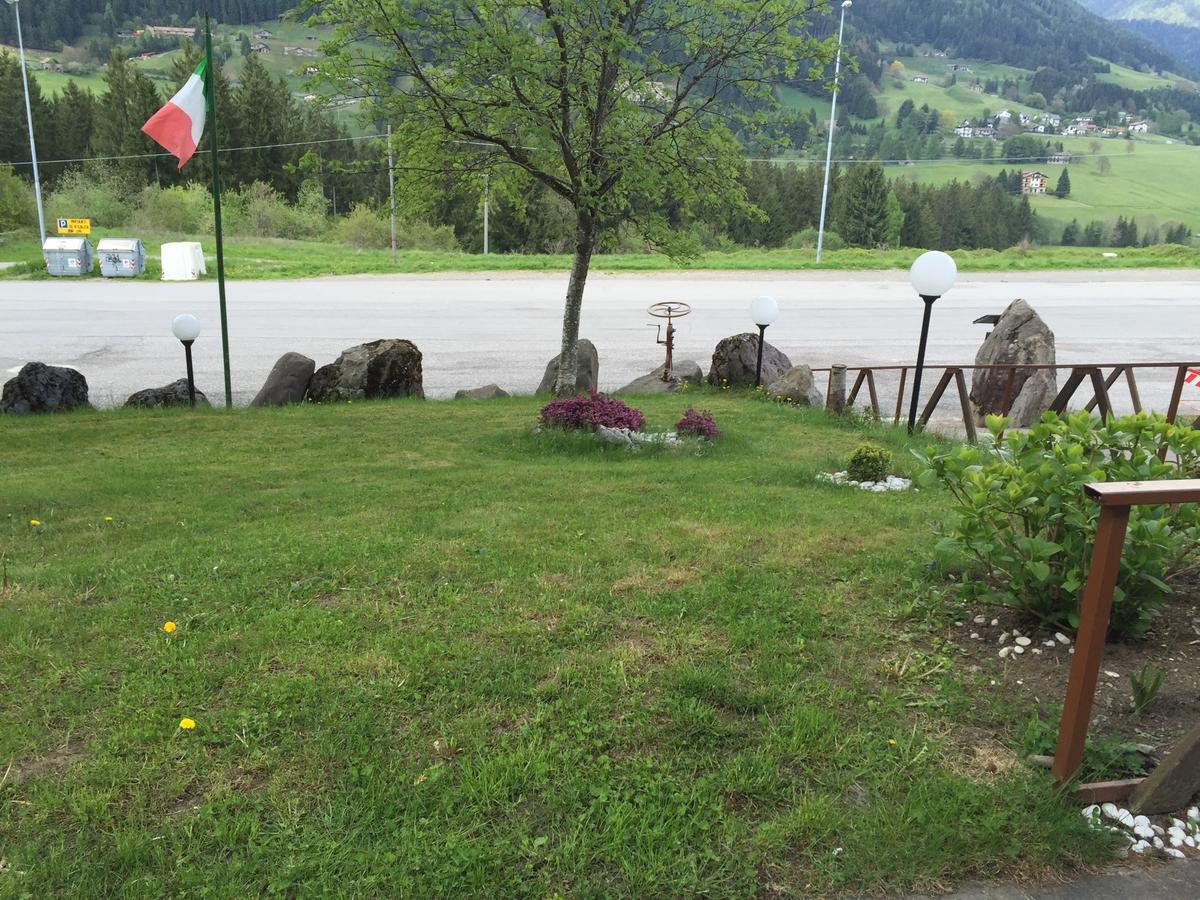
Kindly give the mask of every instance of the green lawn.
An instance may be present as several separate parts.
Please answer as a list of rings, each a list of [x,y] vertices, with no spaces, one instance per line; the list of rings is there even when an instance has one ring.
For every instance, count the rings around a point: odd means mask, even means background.
[[[925,565],[947,502],[939,491],[879,496],[817,483],[815,474],[837,467],[864,435],[820,415],[724,394],[644,399],[650,426],[669,427],[690,399],[714,411],[725,437],[704,454],[628,453],[529,434],[539,402],[531,398],[473,404],[408,401],[270,410],[88,413],[0,422],[1,704],[0,895],[156,897],[181,893],[442,896],[790,896],[937,887],[970,878],[1033,874],[1103,857],[1076,808],[1057,802],[1046,773],[1017,764],[1009,750],[1028,711],[956,664],[955,653],[909,613],[933,596]],[[899,471],[912,471],[900,431],[870,427],[870,436],[896,450]],[[1013,763],[985,772],[975,753]]]
[[[365,274],[495,271],[570,271],[571,257],[567,255],[472,254],[453,252],[403,251],[394,265],[387,250],[359,250],[328,242],[227,238],[225,250],[227,276],[232,279],[253,280]],[[882,250],[850,249],[826,252],[818,266],[814,250],[749,250],[710,252],[688,263],[678,263],[661,254],[626,254],[598,255],[592,259],[594,272],[674,271],[838,271],[907,269],[921,251],[916,249]],[[1200,249],[1177,246],[1122,249],[1116,259],[1104,258],[1102,249],[1050,247],[1028,249],[957,251],[953,254],[961,270],[974,272],[1112,268],[1200,268]],[[38,245],[31,238],[0,243],[0,261],[18,262],[13,268],[0,269],[0,280],[16,278],[47,278]],[[147,280],[160,277],[159,248],[163,240],[193,240],[196,236],[142,235],[148,249]],[[215,247],[212,237],[202,236],[210,278],[215,278]],[[130,237],[129,229],[97,230],[92,237],[93,246],[104,235]],[[91,277],[100,278],[98,264]]]

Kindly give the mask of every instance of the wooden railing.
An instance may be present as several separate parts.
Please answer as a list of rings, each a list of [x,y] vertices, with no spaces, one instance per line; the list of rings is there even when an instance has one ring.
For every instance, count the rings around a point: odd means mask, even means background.
[[[1061,783],[1074,779],[1081,765],[1105,645],[1116,582],[1132,506],[1200,502],[1200,479],[1162,481],[1101,483],[1085,486],[1086,495],[1100,503],[1100,514],[1088,577],[1080,601],[1080,619],[1052,770]],[[1076,789],[1077,796],[1087,802],[1120,802],[1132,797],[1134,810],[1147,813],[1167,811],[1184,806],[1200,787],[1200,726],[1184,738],[1147,778],[1085,784]]]

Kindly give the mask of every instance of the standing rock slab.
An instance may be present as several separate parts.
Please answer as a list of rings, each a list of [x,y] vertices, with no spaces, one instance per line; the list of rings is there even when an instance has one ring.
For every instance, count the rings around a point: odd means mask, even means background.
[[[284,405],[303,402],[309,383],[316,369],[315,361],[297,352],[288,352],[281,356],[273,366],[262,387],[249,405],[253,407]]]
[[[182,378],[166,386],[144,389],[134,393],[127,399],[124,405],[128,407],[156,408],[161,407],[188,407],[190,400],[188,390],[188,383],[186,378]],[[207,407],[211,405],[204,393],[198,389],[195,392],[197,406]]]
[[[592,342],[586,339],[579,339],[577,345],[575,393],[584,393],[598,389],[598,379],[599,361],[598,352]],[[536,391],[538,395],[552,392],[558,371],[560,353],[548,362],[544,375]]]
[[[713,386],[745,387],[754,386],[759,336],[753,333],[743,333],[722,339],[714,350],[708,381]],[[779,380],[793,367],[787,356],[769,343],[764,343],[761,376],[761,384],[769,385]]]
[[[400,339],[383,339],[355,346],[343,351],[335,362],[317,369],[308,384],[308,399],[317,402],[334,402],[352,400],[409,397],[424,398],[421,351],[411,341]]]
[[[704,375],[698,363],[692,360],[684,360],[672,364],[671,378],[668,382],[662,379],[663,367],[661,366],[642,376],[616,391],[617,394],[647,394],[675,392],[684,382],[698,385],[703,382]]]
[[[481,400],[510,397],[510,394],[502,389],[497,385],[493,383],[479,388],[458,390],[455,394],[455,399],[464,399]]]
[[[768,385],[767,391],[769,395],[797,406],[809,406],[820,408],[824,407],[824,399],[821,393],[815,386],[813,373],[809,365],[801,365],[790,368],[781,378]]]
[[[1010,304],[977,353],[975,360],[976,365],[1034,364],[1054,364],[1056,359],[1054,335],[1037,313],[1021,298]],[[1057,395],[1057,378],[1054,370],[1017,369],[1013,381],[1009,416],[1014,427],[1025,427],[1036,422],[1049,407]],[[970,396],[981,425],[986,415],[1001,412],[1009,371],[1002,369],[976,369],[973,374]]]
[[[79,371],[65,367],[49,366],[39,362],[31,362],[24,365],[16,376],[4,384],[0,399],[0,412],[12,415],[23,415],[39,412],[64,412],[79,408],[89,408],[87,381]]]

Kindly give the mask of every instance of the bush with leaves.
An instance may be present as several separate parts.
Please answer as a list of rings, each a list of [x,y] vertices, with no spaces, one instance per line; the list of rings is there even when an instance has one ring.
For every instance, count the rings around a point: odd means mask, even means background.
[[[862,443],[855,451],[849,460],[847,466],[847,473],[851,481],[873,483],[884,481],[890,473],[892,462],[892,454],[882,447],[869,443]]]
[[[1051,625],[1077,627],[1079,594],[1086,580],[1099,512],[1098,504],[1086,498],[1082,489],[1088,483],[1132,480],[1143,481],[1194,477],[1200,462],[1200,430],[1167,423],[1162,417],[1142,414],[1104,422],[1084,411],[1063,419],[1048,413],[1027,432],[1003,433],[1008,420],[993,415],[986,420],[993,439],[990,446],[962,446],[916,454],[926,465],[919,482],[927,486],[940,482],[947,486],[960,507],[946,527],[938,549],[968,560],[962,585],[969,598],[1014,607],[1031,619]],[[1200,538],[1200,504],[1141,506],[1132,508],[1113,604],[1110,629],[1115,638],[1143,635],[1160,610],[1172,577],[1196,567]],[[1159,460],[1159,448],[1166,448],[1166,462]]]
[[[592,390],[586,395],[555,400],[543,407],[540,413],[539,420],[543,426],[557,427],[569,431],[576,430],[595,431],[597,427],[620,428],[636,431],[644,425],[645,419],[641,411],[630,407],[620,400]]]
[[[720,434],[713,416],[707,411],[697,411],[690,406],[675,426],[676,432],[681,435],[703,438],[709,440],[715,440]]]
[[[14,174],[12,167],[7,165],[0,165],[0,232],[32,227],[36,225],[36,211],[33,192],[31,187]]]

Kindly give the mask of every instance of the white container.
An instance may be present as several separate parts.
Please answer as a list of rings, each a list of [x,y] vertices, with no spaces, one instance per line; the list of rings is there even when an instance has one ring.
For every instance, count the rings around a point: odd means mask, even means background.
[[[202,274],[206,274],[205,262],[201,244],[197,242],[175,242],[161,245],[162,281],[194,281]]]

